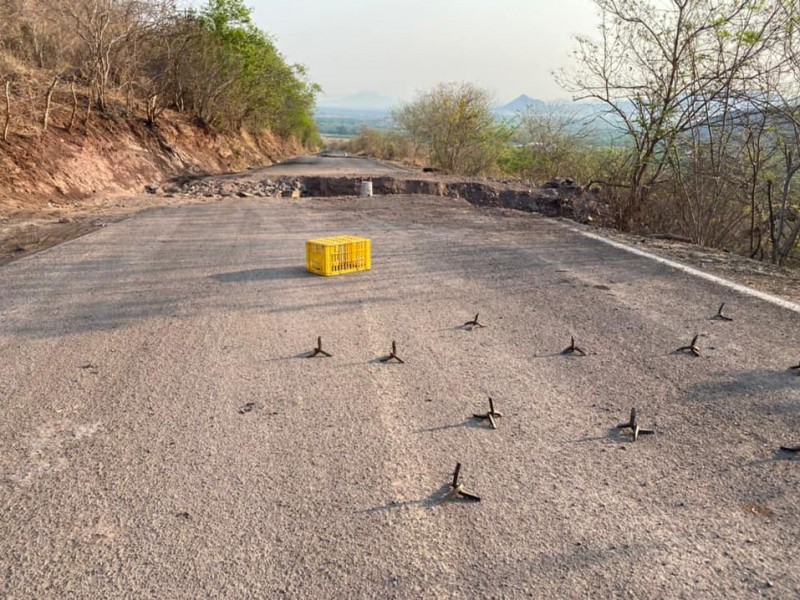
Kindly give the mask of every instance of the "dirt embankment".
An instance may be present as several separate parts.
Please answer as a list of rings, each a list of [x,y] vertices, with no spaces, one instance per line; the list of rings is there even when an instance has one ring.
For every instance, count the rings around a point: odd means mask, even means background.
[[[5,143],[0,135],[0,264],[21,255],[82,234],[103,224],[153,206],[169,204],[164,198],[150,198],[141,193],[147,186],[155,185],[180,175],[242,171],[303,153],[303,148],[296,142],[283,140],[269,133],[253,136],[246,132],[224,134],[196,124],[179,114],[164,114],[156,126],[149,126],[144,120],[94,114],[87,125],[80,121],[70,134],[66,121],[56,120],[44,134],[30,128],[13,131]]]
[[[190,173],[214,173],[245,170],[249,167],[267,165],[277,160],[303,152],[297,143],[282,141],[269,133],[255,137],[245,132],[234,134],[222,134],[193,123],[178,114],[163,118],[154,126],[148,126],[142,119],[128,119],[96,114],[87,126],[80,125],[75,132],[69,133],[66,127],[54,125],[44,134],[11,135],[6,143],[0,142],[0,218],[10,216],[15,211],[46,206],[68,206],[77,201],[83,201],[97,193],[141,191],[145,185],[162,181],[176,175]]]

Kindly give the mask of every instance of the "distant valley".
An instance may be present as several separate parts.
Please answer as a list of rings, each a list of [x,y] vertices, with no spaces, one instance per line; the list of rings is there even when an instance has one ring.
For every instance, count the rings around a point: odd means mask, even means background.
[[[402,105],[403,101],[374,92],[360,92],[353,95],[324,97],[319,101],[315,111],[315,119],[323,136],[334,138],[352,138],[359,134],[364,127],[386,130],[393,128],[391,114],[392,110]],[[590,127],[592,137],[598,138],[599,143],[607,143],[613,129],[610,125],[597,121],[597,116],[603,112],[603,106],[596,103],[578,103],[567,100],[545,101],[522,94],[509,102],[498,106],[492,110],[499,120],[512,120],[526,113],[540,114],[545,116],[573,121],[572,128]],[[592,120],[591,126],[586,124]]]

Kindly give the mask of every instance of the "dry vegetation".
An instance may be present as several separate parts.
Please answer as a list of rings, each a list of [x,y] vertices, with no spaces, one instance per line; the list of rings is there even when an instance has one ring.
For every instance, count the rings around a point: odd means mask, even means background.
[[[249,10],[238,0],[210,0],[198,11],[180,11],[173,0],[9,0],[0,7],[0,80],[5,85],[4,137],[32,128],[47,129],[54,94],[58,103],[71,106],[67,130],[90,120],[94,112],[142,116],[153,125],[167,108],[192,115],[199,123],[236,131],[243,127],[255,132],[268,129],[282,135],[292,135],[308,140],[317,135],[310,116],[317,87],[307,82],[302,66],[287,64],[269,37],[253,25]]]
[[[596,37],[579,37],[573,69],[559,75],[560,83],[578,99],[593,103],[608,135],[599,140],[597,124],[587,127],[577,115],[532,113],[520,115],[512,125],[492,120],[486,93],[467,85],[440,85],[400,109],[394,117],[401,135],[366,131],[350,145],[354,151],[390,158],[423,158],[430,166],[452,173],[515,176],[540,185],[555,177],[576,179],[599,209],[596,216],[603,224],[636,233],[668,233],[705,246],[728,249],[778,264],[790,264],[800,239],[800,196],[796,190],[800,171],[800,49],[800,7],[797,1],[705,0],[595,0],[603,21]]]
[[[302,67],[286,63],[269,37],[254,26],[249,12],[239,0],[209,0],[199,11],[180,11],[172,0],[8,0],[0,8],[0,207],[19,210],[27,203],[76,200],[101,190],[131,189],[186,169],[214,171],[236,169],[266,162],[316,142],[318,135],[310,115],[317,88],[307,81]]]

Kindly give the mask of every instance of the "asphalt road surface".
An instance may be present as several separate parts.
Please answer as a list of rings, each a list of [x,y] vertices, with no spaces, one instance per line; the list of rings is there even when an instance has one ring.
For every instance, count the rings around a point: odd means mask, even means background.
[[[800,596],[800,459],[777,449],[783,444],[800,444],[800,378],[786,367],[799,363],[797,314],[583,237],[556,222],[513,211],[480,210],[458,200],[421,197],[367,199],[236,200],[152,211],[0,268],[0,597],[7,598],[345,598],[382,597],[609,598],[795,598]],[[337,232],[365,235],[373,241],[373,271],[332,278],[312,276],[304,271],[304,240]],[[483,497],[479,504],[442,499],[457,461],[467,490]],[[642,426],[657,431],[634,442],[616,427],[635,405]],[[502,415],[495,430],[471,415],[487,411],[489,395]],[[332,358],[304,359],[320,335]],[[379,364],[394,339],[405,364]],[[697,334],[701,357],[673,352]],[[572,334],[589,356],[562,356]],[[709,319],[723,300],[732,322]],[[477,313],[486,327],[468,331],[460,326]]]
[[[396,175],[406,171],[402,168],[372,159],[362,157],[316,156],[306,156],[287,160],[253,172],[262,175],[286,176],[315,175],[347,175],[351,174],[366,175]]]

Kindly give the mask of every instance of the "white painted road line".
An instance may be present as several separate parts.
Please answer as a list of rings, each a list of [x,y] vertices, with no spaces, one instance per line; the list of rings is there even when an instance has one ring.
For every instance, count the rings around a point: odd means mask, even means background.
[[[583,236],[606,244],[621,250],[661,263],[686,273],[706,280],[728,288],[738,292],[773,304],[800,314],[800,304],[795,303],[784,299],[731,281],[669,259],[664,258],[656,255],[598,235],[570,227],[570,230]]]

